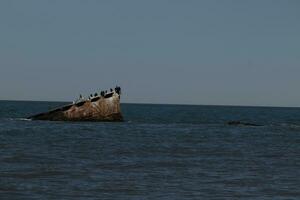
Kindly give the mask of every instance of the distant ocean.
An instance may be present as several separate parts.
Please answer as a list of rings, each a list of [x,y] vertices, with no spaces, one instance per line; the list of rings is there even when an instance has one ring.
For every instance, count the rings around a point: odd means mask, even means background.
[[[55,102],[26,102],[0,101],[0,199],[80,199],[84,200],[97,199],[144,200],[148,199],[171,200],[200,199],[296,199],[300,199],[300,108],[205,106],[130,104],[122,104],[123,115],[126,121],[122,123],[28,121],[23,118],[64,104]],[[225,123],[234,120],[258,124],[263,126],[230,126]]]

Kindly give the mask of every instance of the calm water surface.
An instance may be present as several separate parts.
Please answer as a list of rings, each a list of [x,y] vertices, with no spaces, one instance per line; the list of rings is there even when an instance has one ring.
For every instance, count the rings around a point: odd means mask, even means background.
[[[51,102],[24,102],[0,101],[0,199],[132,199],[136,200],[151,199],[181,200],[190,199],[300,199],[300,108],[231,107],[211,106],[142,105],[132,104],[123,104],[122,108],[126,123],[101,123],[26,121],[21,118],[52,108],[62,104]],[[230,126],[225,123],[231,120],[239,120],[264,125],[259,127],[243,126]]]

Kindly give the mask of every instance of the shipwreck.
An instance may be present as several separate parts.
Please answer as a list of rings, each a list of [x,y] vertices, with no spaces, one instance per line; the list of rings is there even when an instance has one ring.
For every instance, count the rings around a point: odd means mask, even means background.
[[[123,121],[123,117],[121,111],[120,104],[121,88],[117,86],[114,90],[112,89],[108,92],[103,91],[99,94],[92,95],[87,99],[83,98],[80,94],[80,99],[70,104],[42,113],[38,114],[28,117],[28,119],[35,120],[63,121],[101,121],[114,122]]]

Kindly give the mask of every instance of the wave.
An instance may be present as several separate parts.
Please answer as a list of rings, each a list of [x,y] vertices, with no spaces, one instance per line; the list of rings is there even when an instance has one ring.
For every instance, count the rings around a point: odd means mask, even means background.
[[[23,121],[32,121],[32,119],[24,118],[18,118],[18,120]]]
[[[24,118],[6,118],[7,120],[14,121],[32,121],[32,119]]]

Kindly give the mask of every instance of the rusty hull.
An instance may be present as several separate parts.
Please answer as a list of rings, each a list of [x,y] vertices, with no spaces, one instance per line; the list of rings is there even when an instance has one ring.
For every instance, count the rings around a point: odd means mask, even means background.
[[[120,102],[120,96],[117,92],[113,92],[107,97],[98,96],[90,100],[87,100],[74,104],[67,105],[44,113],[39,114],[29,117],[29,119],[36,120],[64,121],[119,121],[123,121],[123,117],[121,113]]]

